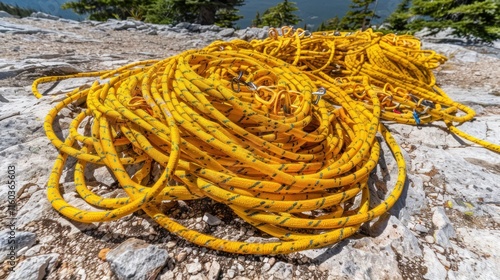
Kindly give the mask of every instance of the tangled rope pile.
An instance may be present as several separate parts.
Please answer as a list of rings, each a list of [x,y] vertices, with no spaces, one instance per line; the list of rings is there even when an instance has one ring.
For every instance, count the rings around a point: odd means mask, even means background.
[[[55,209],[68,218],[87,223],[115,220],[141,209],[167,230],[193,243],[213,249],[242,254],[276,254],[326,246],[354,234],[362,224],[387,212],[400,197],[406,176],[405,163],[398,145],[380,119],[418,125],[440,120],[445,121],[452,132],[462,134],[452,123],[469,121],[474,115],[473,110],[450,99],[437,87],[431,70],[445,61],[444,57],[433,52],[421,50],[419,41],[411,36],[384,35],[370,31],[352,33],[308,33],[286,27],[281,30],[272,29],[266,40],[215,42],[203,49],[187,51],[163,60],[141,61],[110,71],[41,78],[32,83],[35,96],[39,97],[38,84],[76,77],[101,77],[91,87],[74,90],[48,113],[44,125],[48,138],[60,152],[48,182],[48,198]],[[186,228],[181,222],[166,216],[160,209],[160,203],[169,200],[192,200],[206,197],[226,205],[245,221],[271,236],[280,238],[281,242],[255,243],[226,240]],[[383,136],[397,163],[398,177],[391,193],[378,205],[370,205],[369,174],[377,165],[381,148],[376,136],[378,132]],[[87,165],[107,166],[113,173],[126,196],[111,199],[97,194],[86,184],[85,173]],[[59,183],[67,157],[77,158],[74,176],[77,193],[89,204],[104,211],[91,211],[75,208],[63,199]],[[87,107],[71,123],[68,136],[59,140],[52,127],[60,109],[85,98]],[[466,135],[471,140],[499,152],[500,147]],[[160,167],[161,175],[156,177],[151,170]],[[92,124],[85,132],[81,127],[83,122]]]

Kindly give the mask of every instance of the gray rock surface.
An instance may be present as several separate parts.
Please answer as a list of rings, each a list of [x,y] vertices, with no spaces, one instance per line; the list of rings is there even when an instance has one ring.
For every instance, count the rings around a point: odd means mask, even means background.
[[[427,268],[427,272],[422,276],[426,279],[431,280],[445,280],[447,277],[447,271],[443,265],[441,263],[437,257],[435,252],[427,246],[423,246],[423,252],[425,265]]]
[[[52,254],[42,255],[31,257],[25,260],[15,267],[15,271],[8,276],[6,280],[17,280],[21,279],[26,280],[41,280],[45,278],[57,264],[59,261],[59,254]]]
[[[0,10],[0,18],[9,18],[13,17],[12,15],[2,10]]]
[[[159,272],[167,262],[168,252],[153,245],[150,245],[140,239],[131,238],[121,244],[117,247],[107,253],[106,259],[110,264],[111,269],[119,279],[154,279]]]
[[[41,12],[35,12],[31,14],[30,17],[35,18],[45,19],[52,20],[57,20],[61,19],[59,17],[48,14]]]
[[[14,252],[19,253],[19,250],[24,249],[24,250],[28,249],[34,245],[36,241],[36,234],[31,232],[4,230],[0,232],[0,262],[3,262],[7,257],[10,250],[9,248],[12,246],[15,248]]]

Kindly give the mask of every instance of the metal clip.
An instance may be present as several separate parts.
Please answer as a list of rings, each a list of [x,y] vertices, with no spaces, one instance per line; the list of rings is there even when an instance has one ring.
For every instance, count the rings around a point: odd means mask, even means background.
[[[317,91],[312,93],[312,94],[316,96],[316,98],[313,103],[315,105],[317,105],[319,102],[322,96],[326,94],[326,89],[323,87],[319,87]]]
[[[240,71],[238,77],[233,77],[233,79],[231,81],[231,87],[233,91],[239,93],[241,90],[240,84],[242,84],[246,86],[252,90],[256,91],[258,89],[256,85],[252,82],[248,82],[248,83],[241,80],[241,79],[243,75],[243,71]],[[235,89],[235,83],[237,87]]]
[[[433,109],[435,109],[435,104],[431,101],[427,100],[423,100],[421,103],[421,105],[432,108]]]

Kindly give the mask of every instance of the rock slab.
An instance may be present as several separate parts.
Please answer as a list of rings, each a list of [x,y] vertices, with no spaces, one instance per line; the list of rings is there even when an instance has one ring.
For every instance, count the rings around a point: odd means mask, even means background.
[[[135,238],[132,238],[127,240],[106,254],[106,259],[110,264],[111,269],[118,279],[133,279],[138,280],[155,279],[156,276],[165,265],[168,258],[168,254],[166,250],[156,247],[158,246],[150,245],[143,241]]]

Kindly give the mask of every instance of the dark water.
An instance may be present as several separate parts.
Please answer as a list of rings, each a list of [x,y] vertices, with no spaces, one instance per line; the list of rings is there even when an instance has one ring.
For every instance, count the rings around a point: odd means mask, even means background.
[[[339,18],[343,17],[349,8],[351,1],[331,0],[293,0],[289,2],[295,2],[300,10],[295,13],[303,20],[296,25],[299,27],[303,27],[307,24],[313,31],[325,20],[338,16]],[[245,17],[236,23],[240,28],[243,28],[251,25],[251,21],[254,19],[257,12],[261,14],[268,8],[274,6],[284,0],[247,0],[244,6],[240,7],[240,14]],[[394,11],[401,0],[380,0],[370,8],[376,10],[376,13],[382,18],[374,20],[374,24],[381,23],[381,21]]]
[[[336,16],[341,17],[345,15],[351,1],[329,0],[296,0],[290,2],[295,2],[300,10],[295,13],[304,20],[296,25],[303,28],[306,24],[311,30],[315,30],[321,22]],[[70,10],[64,10],[60,8],[62,4],[71,0],[0,0],[0,2],[7,4],[16,5],[29,8],[65,18],[81,20],[86,17],[75,14]],[[247,0],[244,6],[240,7],[240,14],[245,17],[237,22],[237,27],[244,28],[251,25],[251,21],[254,19],[257,12],[263,13],[268,8],[274,6],[284,0]],[[393,11],[402,0],[378,0],[376,4],[372,7],[381,18],[373,20],[375,24],[379,23]]]

